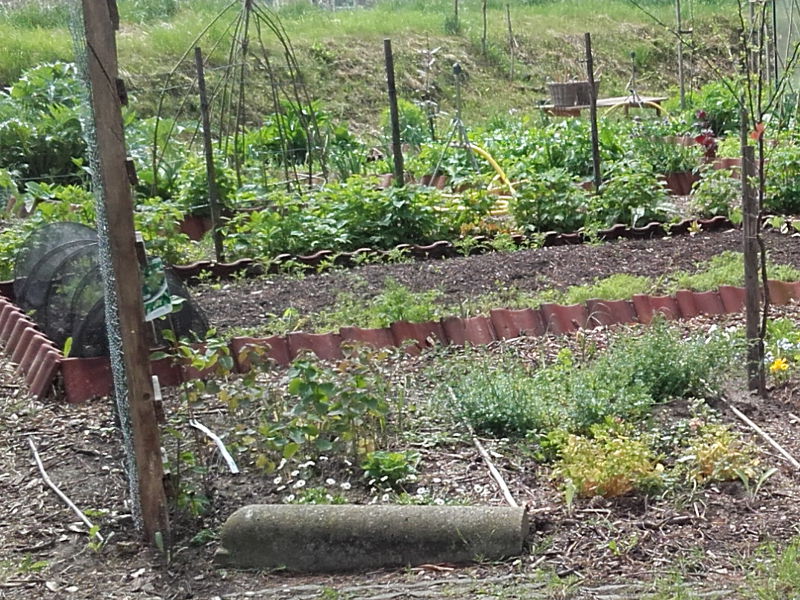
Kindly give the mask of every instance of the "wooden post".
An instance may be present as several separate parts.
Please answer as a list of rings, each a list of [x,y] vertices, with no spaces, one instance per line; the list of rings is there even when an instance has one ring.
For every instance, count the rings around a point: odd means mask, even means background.
[[[591,40],[591,35],[588,31],[585,35],[585,43],[587,74],[589,85],[590,101],[591,142],[592,148],[593,174],[595,193],[599,193],[602,180],[599,145],[599,138],[597,116],[597,102],[592,49]]]
[[[392,149],[394,161],[394,185],[400,187],[404,186],[404,165],[401,142],[399,116],[395,80],[393,56],[391,44],[391,40],[387,38],[384,41],[384,50],[390,113],[392,134]]]
[[[454,0],[454,22],[455,30],[456,34],[460,29],[459,20],[459,0]]]
[[[780,79],[779,59],[778,48],[778,28],[776,8],[776,0],[771,0],[771,16],[772,30],[770,38],[772,44],[771,49],[771,53],[773,81],[773,86],[778,86]]]
[[[107,214],[108,242],[115,282],[122,349],[134,449],[136,478],[130,476],[131,490],[138,490],[138,498],[132,500],[140,505],[144,536],[152,543],[165,542],[169,539],[169,524],[164,486],[160,442],[149,363],[149,351],[145,341],[145,328],[141,281],[136,255],[131,188],[126,168],[126,152],[121,107],[113,15],[116,11],[115,1],[82,0],[86,40],[91,102],[95,123],[97,152]]]
[[[510,79],[514,81],[515,59],[515,40],[513,34],[510,10],[510,5],[506,3],[506,14],[508,33],[508,37],[510,60]]]
[[[676,30],[678,39],[677,44],[677,64],[679,84],[679,89],[680,107],[682,110],[686,108],[685,89],[685,82],[683,56],[684,46],[683,35],[681,1],[682,0],[676,0]]]
[[[198,80],[198,88],[200,99],[200,108],[202,120],[204,148],[207,175],[208,195],[212,225],[212,234],[214,242],[216,262],[224,262],[224,256],[222,239],[219,197],[214,161],[208,100],[205,81],[202,51],[200,47],[195,47],[195,57]]]
[[[487,54],[487,38],[488,34],[487,29],[488,29],[487,10],[487,0],[482,0],[482,53],[485,58]]]
[[[759,224],[758,203],[750,180],[754,174],[754,148],[748,145],[748,117],[746,109],[741,110],[741,142],[742,165],[741,173],[742,189],[743,237],[746,329],[748,389],[763,394],[765,390],[765,377],[763,361],[762,342],[760,335],[760,297],[759,274],[759,252],[757,239]]]

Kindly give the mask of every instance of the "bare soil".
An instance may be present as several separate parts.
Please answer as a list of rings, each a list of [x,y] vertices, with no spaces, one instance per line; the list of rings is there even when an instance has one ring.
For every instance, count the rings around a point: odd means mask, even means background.
[[[383,291],[386,279],[393,279],[416,292],[436,289],[442,292],[442,300],[456,312],[465,301],[488,292],[507,292],[513,289],[531,293],[553,288],[563,290],[572,285],[587,284],[616,273],[655,277],[680,270],[694,272],[698,264],[726,250],[741,251],[741,233],[735,229],[726,232],[708,233],[670,238],[626,241],[596,245],[559,246],[513,252],[497,252],[471,257],[392,264],[371,264],[348,270],[338,269],[315,275],[298,276],[280,275],[257,279],[228,282],[221,286],[202,285],[191,291],[207,313],[212,325],[222,332],[233,327],[252,327],[264,322],[272,315],[281,315],[288,308],[293,308],[304,314],[330,308],[340,293],[348,292],[367,300]],[[800,245],[797,238],[773,232],[765,232],[764,238],[772,262],[800,268]]]
[[[465,566],[441,565],[349,575],[300,576],[215,570],[211,564],[217,541],[192,537],[201,532],[212,534],[235,508],[249,502],[282,502],[294,488],[260,473],[242,456],[243,476],[228,475],[221,462],[212,462],[207,481],[212,502],[210,514],[198,519],[173,514],[175,537],[169,564],[161,553],[142,549],[130,515],[121,444],[108,399],[81,406],[32,400],[7,361],[0,363],[0,506],[0,598],[150,599],[219,598],[353,598],[379,600],[422,598],[646,598],[657,591],[664,598],[754,598],[745,581],[759,563],[764,542],[783,542],[796,535],[800,512],[800,482],[796,471],[721,404],[717,407],[727,422],[759,445],[762,463],[779,469],[755,496],[741,483],[718,483],[674,499],[633,496],[610,500],[599,498],[578,501],[569,509],[545,470],[508,440],[483,440],[516,499],[529,505],[532,522],[529,548],[523,556],[502,563]],[[563,287],[619,272],[652,275],[688,268],[716,253],[740,246],[735,232],[671,239],[537,250],[424,263],[367,266],[298,279],[276,278],[227,283],[221,291],[204,290],[197,294],[215,325],[224,328],[252,322],[291,305],[308,312],[325,306],[356,277],[367,279],[376,290],[388,275],[417,290],[439,287],[455,300],[498,286]],[[404,443],[423,454],[419,485],[438,498],[502,505],[503,499],[465,433],[445,428],[434,418],[416,423]],[[746,395],[734,381],[727,397],[794,455],[800,456],[800,396],[796,379],[771,390],[768,402]],[[309,467],[309,486],[332,478],[348,501],[369,502],[375,495],[353,469],[339,465]],[[32,457],[29,438],[36,444],[50,478],[99,525],[108,542],[100,551],[89,547],[86,527],[44,483]],[[578,342],[570,337],[511,340],[517,352],[535,357]],[[800,251],[794,238],[767,234],[772,260],[800,267]],[[431,355],[395,359],[385,368],[394,375],[415,374],[431,365]],[[690,331],[742,323],[739,315],[716,318],[703,317],[681,324]],[[225,411],[210,401],[196,413],[211,429],[225,425]],[[800,323],[800,309],[792,306],[775,310]],[[609,330],[597,329],[585,334],[601,346]],[[686,410],[679,402],[665,407],[667,419]],[[179,398],[169,397],[166,408],[171,415],[180,413]]]

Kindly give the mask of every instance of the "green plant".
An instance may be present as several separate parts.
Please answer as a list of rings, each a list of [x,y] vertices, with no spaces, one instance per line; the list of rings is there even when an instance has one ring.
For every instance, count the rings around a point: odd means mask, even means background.
[[[347,499],[339,494],[333,494],[323,487],[312,487],[303,489],[299,492],[291,502],[297,504],[312,504],[319,505],[326,504],[339,505],[347,503]]]
[[[259,443],[267,452],[260,463],[267,472],[274,470],[277,458],[289,460],[297,455],[315,457],[322,453],[343,452],[358,457],[374,449],[383,433],[389,408],[381,376],[374,371],[366,349],[354,349],[346,359],[338,363],[335,369],[323,366],[303,357],[296,359],[289,370],[286,394],[278,399],[273,410],[264,415],[257,429]]]
[[[747,583],[748,592],[760,600],[784,600],[790,598],[795,598],[800,591],[800,539],[794,537],[782,550],[773,542],[767,543],[760,547],[756,553],[755,568],[749,576]]]
[[[685,339],[663,321],[657,321],[638,335],[620,334],[613,339],[607,351],[582,364],[576,362],[571,351],[564,348],[550,365],[532,371],[510,357],[499,364],[495,361],[474,363],[469,360],[451,367],[449,378],[458,382],[453,388],[456,401],[450,405],[459,420],[464,419],[478,432],[500,437],[521,436],[532,433],[544,439],[550,431],[585,432],[593,425],[615,417],[629,419],[645,416],[653,404],[677,397],[707,397],[716,393],[729,364],[738,351],[738,342],[724,335],[700,336]]]
[[[421,458],[419,452],[406,450],[401,452],[381,451],[374,451],[367,454],[361,465],[365,477],[370,480],[376,485],[386,485],[394,489],[400,489],[404,483],[415,481],[418,467]]]
[[[559,449],[559,458],[554,465],[553,476],[563,481],[565,488],[571,489],[578,497],[589,497],[599,495],[609,498],[624,495],[636,489],[652,489],[660,486],[663,469],[646,440],[639,438],[630,424],[608,418],[604,423],[592,425],[589,429],[589,436],[568,435]]]
[[[28,70],[6,91],[0,91],[0,167],[18,172],[23,179],[38,180],[56,180],[62,183],[75,183],[81,180],[81,172],[73,159],[83,158],[85,151],[85,143],[82,136],[81,109],[84,99],[84,93],[74,65],[61,62],[37,66]]]
[[[147,197],[138,202],[134,216],[136,230],[140,233],[149,253],[159,257],[169,264],[187,264],[193,256],[191,252],[197,245],[190,240],[188,235],[180,231],[180,225],[187,213],[185,208],[178,201]]]
[[[732,177],[731,170],[707,168],[701,171],[701,178],[693,187],[691,200],[692,204],[701,216],[729,215],[734,207],[741,202],[741,181]]]
[[[658,221],[664,220],[669,207],[668,196],[663,184],[650,169],[648,165],[629,161],[614,163],[609,169],[608,177],[602,184],[599,195],[593,196],[589,204],[589,212],[601,225],[610,226],[619,222],[635,226],[643,222]]]
[[[590,299],[614,300],[631,298],[635,294],[646,293],[652,289],[653,283],[649,278],[620,273],[598,280],[591,284],[579,286],[570,286],[563,296],[563,302],[569,304],[582,303]]]
[[[438,302],[443,295],[437,290],[430,290],[423,292],[415,292],[391,278],[387,278],[382,291],[366,303],[351,293],[341,293],[337,299],[337,308],[323,313],[317,316],[318,329],[331,329],[345,324],[369,328],[387,327],[395,321],[425,322],[443,315]]]
[[[430,140],[430,135],[427,115],[425,114],[424,110],[417,105],[404,99],[398,98],[398,111],[401,141],[413,147],[419,147],[423,142]],[[391,122],[388,108],[381,113],[380,124],[385,138],[391,142]]]
[[[649,165],[654,172],[660,174],[687,172],[692,172],[701,164],[703,153],[701,146],[693,143],[686,145],[663,136],[644,135],[633,138],[632,151],[631,156],[635,159]]]
[[[716,289],[722,285],[743,285],[743,256],[741,252],[725,251],[710,258],[705,265],[695,273],[677,272],[668,277],[665,286],[665,291],[672,292],[679,289],[690,289],[698,291],[704,291]],[[787,281],[793,281],[800,280],[800,270],[788,265],[775,265],[769,261],[767,267],[767,272],[772,277]]]
[[[576,184],[575,177],[562,168],[555,168],[546,171],[530,173],[528,178],[524,184],[517,186],[517,194],[510,207],[516,226],[526,231],[575,231],[583,225],[589,200],[587,193]]]
[[[176,178],[176,184],[177,192],[175,198],[178,207],[187,214],[206,216],[210,214],[208,181],[205,160],[201,156],[192,154],[188,156],[178,172]],[[222,208],[228,207],[232,203],[236,189],[236,175],[232,168],[221,167],[222,161],[217,161],[216,176],[219,203]]]
[[[529,432],[545,432],[557,427],[566,419],[566,411],[560,402],[553,401],[559,394],[565,392],[563,381],[572,365],[571,358],[564,356],[553,367],[532,374],[517,361],[509,357],[498,366],[495,361],[474,364],[470,361],[453,369],[449,377],[458,383],[453,386],[456,401],[451,407],[458,419],[466,421],[477,433],[501,437],[523,437]]]
[[[800,176],[800,143],[786,141],[770,151],[769,158],[769,163],[765,169],[767,174],[764,201],[764,210],[774,213],[785,214],[800,214],[800,184],[798,180]]]

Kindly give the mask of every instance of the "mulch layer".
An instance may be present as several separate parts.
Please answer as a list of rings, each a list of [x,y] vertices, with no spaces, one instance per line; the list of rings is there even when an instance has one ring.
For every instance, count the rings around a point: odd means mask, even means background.
[[[643,240],[625,240],[599,245],[558,246],[512,252],[495,252],[478,256],[385,265],[375,264],[302,276],[275,275],[226,282],[221,286],[208,284],[194,287],[191,292],[208,314],[212,326],[223,332],[232,327],[247,328],[262,324],[273,315],[282,315],[287,308],[293,308],[302,314],[330,308],[342,292],[349,292],[359,298],[368,299],[382,292],[386,279],[392,279],[414,291],[438,290],[443,293],[441,300],[456,311],[461,304],[478,295],[515,289],[531,293],[549,289],[563,290],[570,286],[591,283],[597,279],[618,273],[652,277],[679,270],[694,272],[698,264],[726,250],[741,251],[741,231],[729,231]],[[768,230],[763,236],[772,262],[800,267],[800,244],[797,238]]]
[[[108,399],[80,406],[32,400],[8,363],[0,363],[0,490],[0,598],[150,599],[227,598],[351,598],[381,600],[424,598],[649,598],[752,598],[746,578],[761,562],[765,542],[784,542],[796,534],[800,515],[800,476],[786,461],[720,404],[723,419],[758,444],[762,465],[778,470],[755,495],[740,482],[709,485],[680,498],[590,498],[567,507],[555,483],[508,440],[483,440],[515,497],[531,507],[530,551],[507,562],[467,566],[437,565],[353,575],[299,576],[214,570],[211,560],[217,541],[190,538],[200,530],[215,531],[232,510],[247,502],[281,502],[287,499],[286,481],[260,475],[245,460],[243,477],[233,477],[216,463],[211,471],[213,512],[200,521],[175,518],[176,539],[169,564],[161,554],[141,549],[134,529],[126,494],[121,443]],[[415,290],[438,288],[456,302],[473,294],[512,285],[531,291],[583,283],[617,272],[651,275],[689,269],[720,251],[739,248],[740,236],[730,232],[650,241],[627,241],[599,246],[559,247],[431,262],[368,266],[300,278],[274,277],[225,283],[221,290],[202,288],[196,292],[213,323],[222,329],[249,324],[291,306],[307,312],[328,306],[342,289],[379,291],[388,276]],[[434,497],[497,505],[504,501],[472,444],[435,422],[419,424],[414,438],[405,442],[423,455],[419,482]],[[800,393],[795,379],[773,389],[767,402],[744,393],[733,383],[727,397],[795,456],[800,456]],[[576,337],[521,338],[487,348],[489,352],[513,351],[536,361],[566,345],[577,348],[587,340],[602,347],[609,330],[598,328]],[[31,453],[28,437],[34,441],[52,480],[98,524],[109,543],[98,552],[89,546],[86,527],[42,481]],[[768,233],[766,237],[772,261],[800,267],[800,249],[795,238]],[[345,495],[353,502],[371,502],[371,492],[353,471],[340,470],[323,475],[353,488]],[[430,366],[434,353],[414,358],[398,358],[387,367],[396,376],[412,376]],[[739,314],[719,317],[702,316],[679,325],[689,331],[742,324]],[[200,407],[199,418],[213,429],[226,424],[225,411],[211,403]],[[791,305],[774,310],[800,324],[800,309]],[[179,411],[177,396],[167,397],[167,411]],[[369,281],[368,287],[352,284],[357,278]],[[665,410],[683,411],[678,403]]]

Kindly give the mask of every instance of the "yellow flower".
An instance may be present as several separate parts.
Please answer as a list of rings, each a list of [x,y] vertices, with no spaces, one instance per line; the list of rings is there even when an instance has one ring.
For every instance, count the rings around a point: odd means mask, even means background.
[[[787,361],[784,357],[779,357],[774,360],[769,367],[770,373],[774,373],[773,374],[788,370],[789,366]]]

